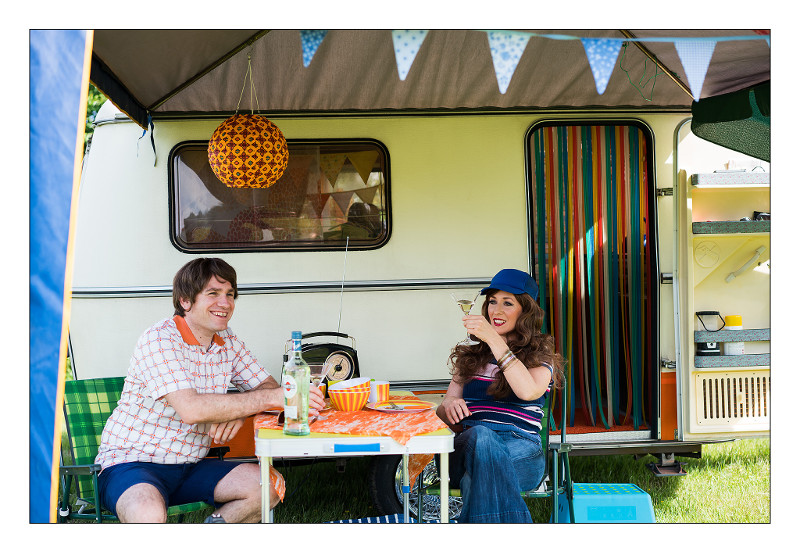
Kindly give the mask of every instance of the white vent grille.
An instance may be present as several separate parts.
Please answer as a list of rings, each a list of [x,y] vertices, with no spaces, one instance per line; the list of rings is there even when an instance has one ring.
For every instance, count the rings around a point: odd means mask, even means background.
[[[722,426],[729,428],[739,428],[744,425],[753,430],[769,429],[770,401],[770,374],[768,370],[753,372],[701,373],[695,375],[696,387],[696,400],[695,407],[697,424],[703,427]]]

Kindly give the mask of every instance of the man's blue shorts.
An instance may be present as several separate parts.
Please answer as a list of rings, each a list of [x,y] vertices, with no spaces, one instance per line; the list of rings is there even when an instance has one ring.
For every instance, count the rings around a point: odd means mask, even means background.
[[[204,459],[196,463],[178,464],[162,464],[146,462],[132,462],[115,465],[103,469],[98,478],[98,487],[101,504],[116,516],[116,504],[121,495],[130,487],[139,483],[147,483],[156,487],[164,498],[166,506],[202,501],[218,507],[214,500],[214,490],[218,482],[241,463],[212,459]]]

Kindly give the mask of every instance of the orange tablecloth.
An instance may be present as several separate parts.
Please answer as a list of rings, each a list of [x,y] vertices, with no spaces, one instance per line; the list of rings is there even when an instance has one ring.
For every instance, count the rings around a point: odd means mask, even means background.
[[[317,433],[346,434],[368,436],[388,436],[404,446],[414,436],[447,428],[446,424],[437,416],[434,409],[411,413],[388,413],[365,408],[354,412],[344,412],[333,409],[323,412],[322,416],[327,418],[317,420],[311,424],[311,431]],[[410,484],[413,486],[416,477],[433,458],[433,454],[415,454],[410,456],[409,465]],[[259,429],[281,429],[275,414],[261,413],[254,416],[254,431],[257,436]],[[409,395],[397,395],[391,394],[389,399],[408,399]]]
[[[402,445],[406,444],[413,436],[432,432],[446,428],[445,424],[436,414],[434,409],[419,412],[389,413],[365,408],[359,411],[344,412],[333,409],[323,412],[324,419],[319,419],[311,424],[311,431],[319,433],[352,434],[371,436],[389,436]],[[254,429],[257,435],[259,428],[272,429],[281,429],[277,422],[277,415],[263,413],[254,416]],[[390,399],[408,399],[409,395],[390,395]]]

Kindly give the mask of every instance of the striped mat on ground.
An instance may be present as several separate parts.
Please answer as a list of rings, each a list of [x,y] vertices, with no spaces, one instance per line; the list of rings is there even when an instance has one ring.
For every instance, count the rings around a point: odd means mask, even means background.
[[[404,523],[404,516],[401,514],[390,514],[392,515],[387,515],[372,517],[368,517],[356,519],[352,519],[333,521],[329,521],[326,523],[349,523],[366,524],[389,523]],[[438,523],[439,519],[434,519],[432,520],[424,520],[423,523]],[[409,518],[411,523],[415,523],[419,522],[413,516]],[[457,521],[451,519],[450,523],[456,523]]]

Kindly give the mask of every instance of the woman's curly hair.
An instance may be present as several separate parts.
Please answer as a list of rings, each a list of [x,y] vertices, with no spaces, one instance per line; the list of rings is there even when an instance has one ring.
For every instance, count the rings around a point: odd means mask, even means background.
[[[565,358],[555,351],[553,336],[541,333],[544,317],[544,310],[527,294],[513,294],[522,307],[522,312],[516,323],[514,331],[507,336],[508,346],[514,354],[526,367],[531,368],[548,363],[553,367],[553,379],[556,387],[560,387],[563,380],[563,369],[566,363]],[[450,371],[456,381],[463,384],[478,374],[489,363],[495,363],[494,355],[488,345],[484,342],[472,346],[460,344],[453,348],[449,357]],[[488,393],[498,399],[506,397],[512,393],[511,388],[502,372],[498,372],[496,380],[489,386]],[[489,321],[488,310],[489,300],[498,290],[489,288],[481,310],[482,314]]]

